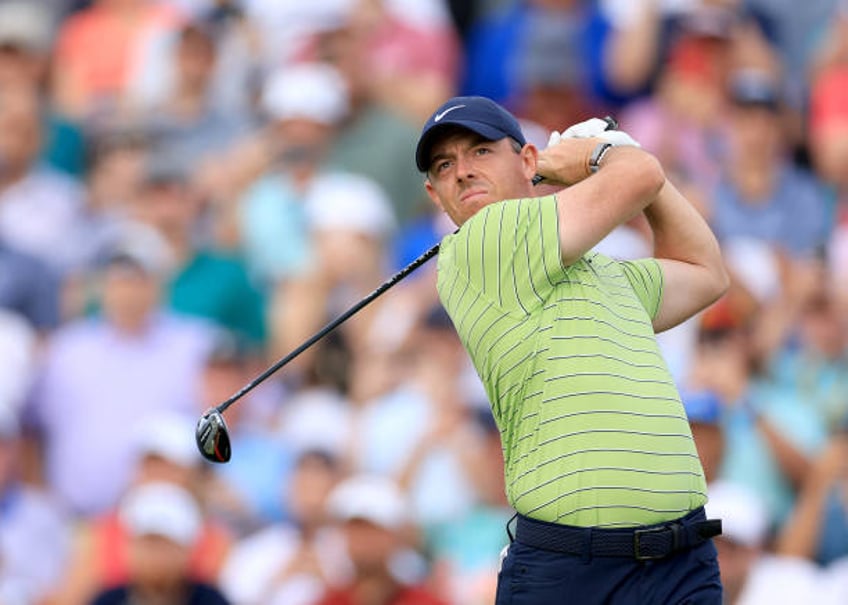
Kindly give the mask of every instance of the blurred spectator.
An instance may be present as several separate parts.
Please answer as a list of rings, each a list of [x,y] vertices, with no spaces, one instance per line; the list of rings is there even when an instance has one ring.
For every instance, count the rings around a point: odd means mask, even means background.
[[[121,515],[119,505],[102,515],[97,515],[78,524],[72,560],[55,596],[51,601],[51,605],[83,605],[100,591],[113,589],[132,580],[133,574],[131,559],[131,529]],[[195,493],[202,484],[201,459],[193,439],[194,418],[179,414],[165,412],[154,416],[136,426],[131,436],[134,447],[134,464],[129,488],[130,492],[141,486],[167,484]],[[204,509],[199,530],[191,545],[189,560],[190,573],[194,579],[214,583],[228,553],[232,538]]]
[[[723,403],[713,392],[706,391],[686,392],[682,393],[682,399],[706,480],[710,483],[717,478],[724,453],[724,436],[722,426]]]
[[[292,470],[294,454],[289,444],[278,439],[264,417],[259,417],[255,396],[251,394],[227,411],[226,417],[233,454],[228,464],[206,467],[202,493],[207,507],[212,515],[227,526],[234,535],[242,536],[270,523],[280,521],[286,513],[280,500],[280,486],[287,482]],[[227,399],[251,379],[258,360],[258,349],[241,336],[229,331],[222,331],[215,335],[211,350],[205,361],[198,387],[198,414]]]
[[[555,68],[559,77],[564,75],[575,83],[585,82],[580,66],[570,60],[572,55],[580,56],[584,46],[583,32],[587,22],[589,3],[582,0],[510,0],[497,9],[484,15],[470,28],[467,41],[464,76],[460,89],[463,94],[482,95],[510,106],[521,97],[520,88],[523,77],[519,70],[523,67],[539,70]],[[544,50],[564,54],[567,63],[559,67],[553,57],[544,57]],[[534,39],[538,29],[543,33],[541,42]],[[530,57],[530,63],[518,59],[522,55]],[[560,130],[564,126],[561,122],[556,129]]]
[[[705,196],[715,185],[719,175],[720,164],[716,149],[717,127],[723,107],[724,95],[723,90],[727,59],[732,33],[730,29],[705,32],[692,25],[692,29],[682,29],[669,48],[667,60],[660,65],[653,94],[637,100],[622,110],[620,120],[623,129],[660,158],[668,175],[703,212],[708,206]]]
[[[473,506],[476,496],[473,477],[479,470],[476,452],[484,446],[483,434],[474,421],[474,411],[488,409],[481,384],[473,392],[464,383],[470,372],[465,352],[446,311],[438,304],[409,335],[412,350],[408,355],[405,387],[424,396],[429,410],[421,432],[407,444],[409,449],[395,459],[400,466],[394,473],[399,485],[408,496],[412,520],[425,529],[434,524],[447,522],[451,518],[461,517]],[[363,449],[374,454],[379,450],[379,445],[370,444]],[[361,426],[367,439],[376,426]],[[378,414],[370,417],[371,422],[379,423]],[[444,489],[431,490],[434,481]]]
[[[399,481],[409,496],[410,520],[424,524],[438,523],[467,512],[474,502],[474,489],[469,477],[475,472],[471,467],[472,453],[481,442],[470,421],[472,400],[466,381],[467,360],[456,349],[456,336],[442,320],[437,319],[433,324],[410,333],[408,346],[396,351],[381,345],[357,349],[352,360],[350,398],[355,406],[351,426],[350,464],[356,471],[387,476]],[[429,489],[436,476],[442,489]]]
[[[817,292],[801,302],[799,311],[793,323],[795,329],[784,346],[778,351],[771,363],[770,374],[777,387],[792,391],[812,409],[829,432],[837,430],[848,412],[848,335],[844,318],[826,284],[821,284]]]
[[[743,485],[724,481],[708,483],[709,500],[705,506],[710,518],[722,518],[722,534],[714,540],[717,548],[726,603],[733,605],[740,603],[740,595],[744,590],[757,565],[764,558],[770,523],[766,507],[755,491]]]
[[[51,90],[56,108],[64,115],[88,123],[110,121],[120,114],[129,83],[139,66],[135,62],[143,53],[144,46],[163,33],[175,29],[179,22],[179,13],[165,3],[143,0],[94,0],[92,5],[73,14],[61,25],[56,42]]]
[[[458,41],[443,0],[354,0],[350,21],[352,31],[350,35],[363,39],[364,63],[359,68],[368,75],[371,97],[405,116],[415,123],[423,123],[434,109],[454,93],[459,69],[459,50]]]
[[[312,237],[313,257],[311,271],[279,284],[270,310],[273,320],[274,350],[281,354],[293,349],[333,317],[338,315],[369,293],[383,280],[386,272],[385,247],[395,226],[390,204],[384,193],[376,184],[361,176],[338,173],[324,175],[313,184],[304,202],[308,229]],[[380,305],[376,303],[358,314],[356,321],[346,323],[342,328],[353,350],[370,337],[372,320]],[[313,351],[305,354],[293,367],[302,368],[313,355]]]
[[[45,2],[32,2],[21,0],[10,0],[0,3],[0,92],[7,94],[13,91],[26,91],[43,95],[46,90],[55,26],[58,21]],[[40,98],[44,131],[40,154],[48,165],[77,177],[82,177],[85,169],[85,143],[82,132],[76,124],[55,112],[49,104]]]
[[[345,539],[346,549],[353,568],[353,576],[347,584],[338,588],[332,587],[315,605],[436,605],[444,603],[416,580],[416,564],[409,565],[404,553],[409,554],[409,545],[404,536],[404,528],[409,521],[403,494],[392,482],[378,476],[358,475],[345,480],[333,490],[328,501],[329,513],[340,525]]]
[[[526,22],[509,60],[510,80],[515,87],[508,100],[521,120],[540,126],[548,132],[555,130],[562,131],[568,126],[587,119],[601,110],[593,104],[587,92],[582,28],[586,19],[580,8],[580,2],[537,2],[524,18]],[[569,5],[576,5],[570,10]]]
[[[207,325],[169,314],[161,309],[160,293],[167,268],[166,248],[153,231],[140,230],[130,234],[105,262],[102,274],[102,312],[99,316],[71,321],[56,331],[49,342],[31,414],[44,451],[44,471],[48,484],[74,513],[88,515],[103,512],[113,505],[127,484],[132,466],[133,444],[127,439],[126,430],[159,411],[170,410],[195,414],[194,390],[209,344],[209,329]]]
[[[198,231],[202,209],[201,201],[183,169],[170,156],[153,151],[146,168],[134,212],[136,218],[156,229],[164,238],[172,255],[172,272],[167,285],[167,297],[170,307],[177,312],[207,319],[256,343],[263,343],[265,335],[264,301],[248,276],[247,269],[239,258],[213,249],[203,241]]]
[[[329,165],[335,169],[364,176],[376,182],[386,193],[391,201],[395,216],[402,222],[408,220],[426,205],[421,176],[408,159],[417,139],[419,122],[401,113],[386,100],[385,95],[376,90],[369,52],[369,39],[359,27],[353,16],[319,35],[309,56],[313,59],[331,64],[342,74],[348,93],[348,109],[340,123],[328,159]]]
[[[340,461],[332,455],[318,450],[307,450],[300,454],[290,479],[277,485],[280,497],[286,501],[285,508],[291,512],[288,522],[270,524],[237,544],[221,573],[221,583],[226,593],[235,605],[312,605],[329,584],[339,584],[346,576],[349,565],[345,555],[342,539],[337,530],[329,526],[326,511],[327,497],[340,478]]]
[[[4,91],[21,87],[40,88],[47,69],[47,61],[52,44],[52,23],[49,12],[42,6],[30,2],[14,1],[0,3],[0,90]]]
[[[731,104],[728,115],[727,146],[721,181],[712,192],[713,200],[708,219],[721,243],[735,237],[752,237],[769,243],[793,257],[810,256],[825,245],[831,230],[831,207],[828,193],[814,176],[792,164],[779,111],[781,100],[775,77],[762,70],[741,70],[731,74],[729,93]]]
[[[0,94],[0,155],[4,159],[0,168],[0,236],[10,246],[38,257],[56,271],[65,271],[79,264],[80,224],[83,207],[83,189],[69,177],[39,163],[43,132],[38,98],[33,90],[19,89]]]
[[[120,605],[170,603],[182,605],[227,605],[228,601],[214,586],[195,580],[190,574],[190,560],[191,546],[199,536],[203,516],[189,492],[173,484],[149,483],[132,489],[123,500],[118,514],[130,533],[129,554],[130,580],[125,584],[102,592],[91,601],[91,605]]]
[[[38,354],[38,332],[27,322],[26,318],[12,311],[0,309],[0,379],[0,401],[12,407],[16,416],[20,414],[29,395],[36,374]]]
[[[747,485],[718,481],[708,487],[709,499],[705,507],[711,518],[722,518],[723,533],[715,539],[726,602],[732,605],[769,605],[777,603],[803,603],[810,602],[832,605],[843,602],[847,578],[841,569],[834,568],[833,573],[825,573],[810,561],[802,558],[769,553],[767,546],[769,522],[764,504],[756,492]]]
[[[156,149],[192,177],[201,170],[210,157],[224,152],[241,136],[246,133],[250,125],[247,107],[238,108],[222,106],[220,92],[213,87],[216,63],[219,57],[219,43],[212,25],[202,21],[194,21],[183,26],[174,34],[163,52],[161,62],[151,61],[148,86],[155,86],[153,91],[142,91],[131,102],[136,105],[140,120],[155,143]],[[236,88],[234,81],[229,86]]]
[[[472,429],[480,432],[479,442],[470,452],[473,472],[468,479],[474,489],[475,501],[464,513],[448,516],[441,522],[428,525],[424,529],[425,547],[434,560],[434,584],[442,587],[450,602],[466,605],[488,605],[494,602],[497,586],[497,574],[500,563],[498,554],[509,543],[505,528],[514,511],[506,500],[503,469],[503,454],[500,441],[500,434],[490,410],[481,408],[473,413]]]
[[[810,81],[808,75],[823,37],[833,23],[833,18],[843,0],[812,0],[806,4],[803,11],[797,11],[797,5],[788,0],[746,0],[747,8],[759,15],[778,53],[777,57],[784,69],[787,78],[783,81],[785,97],[791,106],[798,109],[804,108],[808,99]]]
[[[756,375],[749,334],[744,326],[731,324],[707,325],[701,331],[689,389],[710,390],[724,402],[723,425],[725,449],[718,477],[750,486],[755,489],[766,505],[769,518],[777,524],[781,524],[792,509],[796,490],[809,470],[810,459],[824,443],[825,433],[819,418],[795,393],[777,390]]]
[[[339,458],[345,457],[351,436],[353,411],[351,403],[348,399],[352,353],[342,333],[334,331],[314,345],[314,354],[310,363],[305,365],[299,387],[287,393],[276,420],[278,439],[286,443],[295,451],[321,450]]]
[[[348,109],[348,95],[342,77],[328,65],[305,64],[279,70],[270,76],[263,91],[262,104],[271,121],[267,130],[260,134],[260,174],[249,186],[239,204],[241,240],[250,268],[263,285],[269,286],[311,268],[312,252],[304,201],[314,183],[325,173],[325,161],[339,122]]]
[[[821,565],[827,565],[842,557],[848,557],[848,474],[848,427],[843,418],[843,426],[831,437],[827,446],[815,462],[810,474],[805,480],[798,498],[798,503],[792,515],[782,529],[777,546],[778,554],[812,560]]]
[[[68,561],[70,541],[70,524],[50,495],[39,489],[21,482],[20,426],[16,411],[4,394],[0,399],[0,557],[3,563],[0,567],[0,599],[4,604],[39,603],[58,582]]]
[[[26,253],[20,252],[6,246],[0,236],[0,274],[3,278],[0,282],[0,308],[19,314],[34,328],[44,333],[58,326],[60,319],[60,305],[59,280],[54,272],[39,259]]]
[[[810,98],[808,147],[814,164],[820,175],[835,187],[838,197],[837,220],[827,251],[838,306],[843,310],[848,308],[848,202],[848,110],[848,28],[848,3],[842,1],[829,27],[826,38],[819,51],[815,68],[811,75],[812,89]]]

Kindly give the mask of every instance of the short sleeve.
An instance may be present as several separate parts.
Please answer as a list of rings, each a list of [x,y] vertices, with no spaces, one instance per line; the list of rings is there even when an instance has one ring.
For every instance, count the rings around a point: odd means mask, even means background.
[[[454,237],[452,266],[482,294],[505,311],[526,314],[543,303],[563,276],[565,270],[562,264],[558,232],[556,201],[554,195],[541,198],[510,200],[490,205],[473,216]]]
[[[659,311],[663,293],[663,276],[661,267],[655,259],[640,259],[642,260],[620,262],[621,268],[642,305],[651,319],[655,318]]]

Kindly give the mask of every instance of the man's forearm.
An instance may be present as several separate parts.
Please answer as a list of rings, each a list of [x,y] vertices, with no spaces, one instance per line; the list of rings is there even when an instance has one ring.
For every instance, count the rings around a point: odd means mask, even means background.
[[[724,267],[719,245],[709,226],[697,210],[674,186],[670,181],[666,180],[654,201],[645,208],[644,212],[652,230],[654,246],[654,254],[655,258],[674,260],[703,267],[719,276],[724,276]]]

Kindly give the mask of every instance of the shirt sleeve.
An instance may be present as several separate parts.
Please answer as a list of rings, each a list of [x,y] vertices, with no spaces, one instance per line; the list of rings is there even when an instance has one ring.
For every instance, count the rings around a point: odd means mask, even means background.
[[[655,259],[642,259],[640,260],[619,262],[622,270],[642,305],[652,320],[656,317],[659,312],[663,294],[663,275],[661,267]]]
[[[505,201],[487,206],[470,219],[454,237],[455,267],[483,295],[506,311],[527,314],[546,300],[556,284],[562,279],[565,269],[562,264],[558,232],[556,198],[552,196]]]

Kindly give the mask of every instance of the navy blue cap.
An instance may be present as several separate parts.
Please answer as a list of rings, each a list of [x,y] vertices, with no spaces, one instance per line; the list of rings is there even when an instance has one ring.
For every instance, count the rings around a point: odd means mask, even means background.
[[[462,96],[450,99],[440,106],[427,121],[422,130],[416,149],[416,165],[421,172],[427,172],[430,161],[430,150],[439,132],[448,126],[465,128],[489,140],[495,141],[509,136],[524,145],[526,141],[520,126],[515,117],[500,105],[488,98],[477,96]]]

